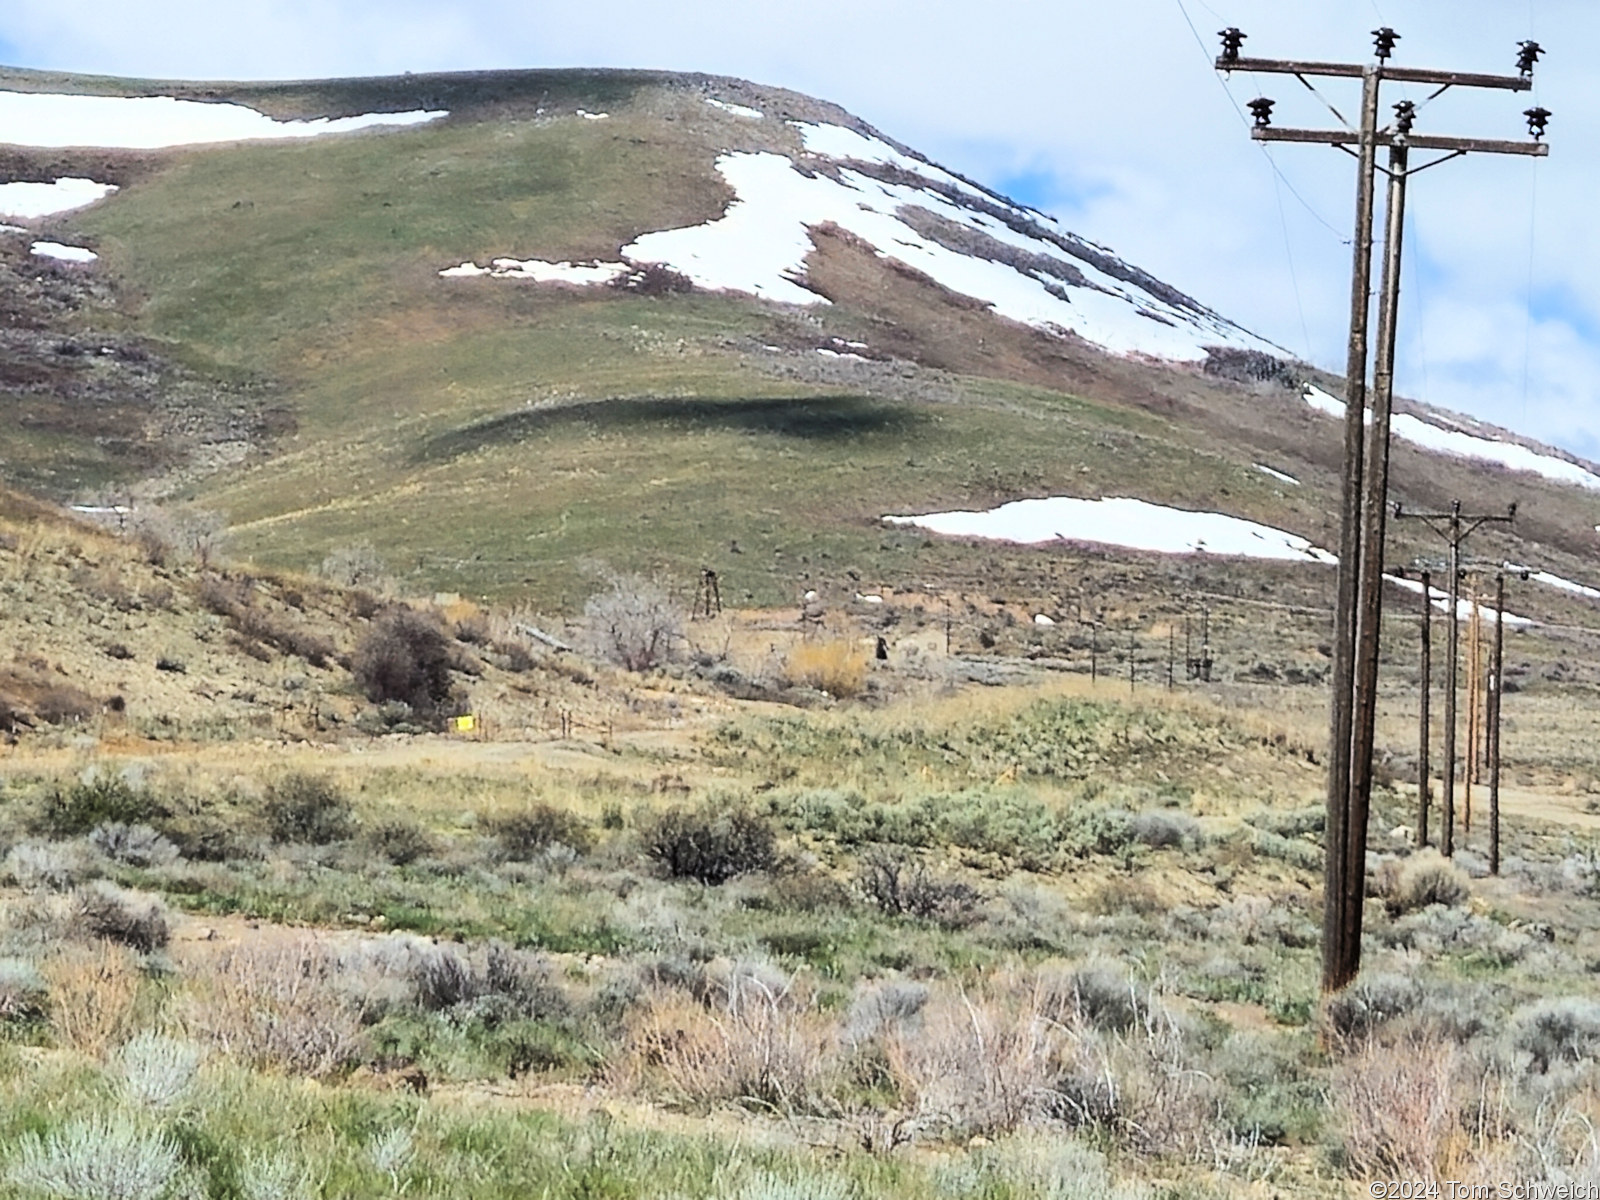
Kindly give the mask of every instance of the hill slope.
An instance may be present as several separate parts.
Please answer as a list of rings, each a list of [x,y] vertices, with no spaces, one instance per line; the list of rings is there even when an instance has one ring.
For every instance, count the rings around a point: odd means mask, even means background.
[[[603,567],[654,569],[685,579],[711,565],[732,599],[784,603],[810,587],[925,582],[978,587],[1035,572],[1038,554],[1002,544],[979,550],[881,524],[884,515],[989,507],[1026,496],[1127,496],[1261,522],[1331,546],[1338,426],[1291,385],[1315,373],[1276,361],[1270,346],[1094,243],[926,161],[834,106],[735,79],[569,70],[270,85],[187,85],[0,73],[0,103],[30,101],[51,117],[10,122],[7,177],[43,184],[80,177],[118,188],[94,205],[28,220],[0,249],[21,290],[4,386],[28,418],[0,441],[8,475],[63,497],[115,482],[225,511],[240,551],[270,565],[306,567],[337,546],[370,539],[409,584],[576,606]],[[1403,441],[1396,445],[1395,490],[1411,504],[1519,502],[1519,535],[1479,549],[1589,581],[1600,493]],[[61,145],[97,119],[83,93],[143,106],[92,150]],[[39,257],[35,240],[90,250],[89,263]],[[245,141],[193,146],[198,120]],[[396,127],[330,133],[317,119],[386,123]],[[1134,556],[1131,569],[1156,584],[1166,569]],[[1301,587],[1320,594],[1331,573],[1311,568]],[[153,385],[126,386],[140,360]],[[1396,559],[1434,552],[1402,540]]]

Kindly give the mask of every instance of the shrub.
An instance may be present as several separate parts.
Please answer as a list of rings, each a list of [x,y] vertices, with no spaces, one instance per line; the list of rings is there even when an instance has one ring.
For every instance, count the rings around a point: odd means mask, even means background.
[[[450,672],[451,652],[447,637],[434,620],[404,605],[397,605],[381,615],[357,644],[352,661],[352,672],[367,698],[374,703],[405,702],[418,715],[437,714],[452,697]]]
[[[82,1200],[155,1200],[166,1195],[180,1166],[179,1148],[163,1134],[140,1128],[131,1117],[120,1114],[110,1117],[77,1118],[49,1134],[29,1134],[21,1140],[5,1175],[21,1191]]]
[[[1435,904],[1454,906],[1462,904],[1470,897],[1469,879],[1464,872],[1430,848],[1411,856],[1399,868],[1398,877],[1389,896],[1389,908],[1396,914],[1414,911]]]
[[[916,917],[935,921],[949,928],[964,926],[975,920],[981,896],[976,889],[961,881],[940,879],[933,876],[922,859],[900,852],[881,850],[865,856],[857,877],[857,886],[867,899],[887,915]]]
[[[46,1016],[49,996],[48,986],[43,976],[32,962],[18,958],[0,958],[0,1024],[29,1023],[40,1021]]]
[[[95,827],[89,837],[90,844],[112,861],[139,868],[157,867],[171,865],[179,856],[178,846],[146,824],[127,824],[120,822],[108,822]]]
[[[665,869],[671,878],[690,879],[716,886],[745,873],[772,869],[777,859],[775,830],[769,822],[739,803],[727,808],[709,802],[696,809],[676,808],[663,812],[648,822],[639,835],[646,855]]]
[[[80,842],[62,843],[29,841],[17,844],[8,852],[4,861],[4,873],[19,887],[28,892],[51,891],[65,891],[98,873],[98,867],[89,848]]]
[[[74,895],[74,924],[83,935],[115,942],[141,953],[148,953],[166,946],[170,936],[166,906],[159,898],[128,891],[106,881],[96,881]]]
[[[117,1057],[117,1069],[121,1079],[121,1090],[128,1101],[136,1107],[160,1110],[172,1107],[187,1093],[200,1064],[202,1055],[199,1047],[192,1043],[145,1032],[137,1036],[123,1046]]]
[[[1186,814],[1155,810],[1142,813],[1133,819],[1130,830],[1133,840],[1153,848],[1179,848],[1196,843],[1199,838],[1199,825],[1195,819]]]
[[[339,962],[314,942],[308,940],[282,945],[241,947],[199,959],[190,968],[194,986],[188,1017],[190,1029],[256,1069],[274,1069],[315,1077],[329,1076],[356,1060],[362,1045],[361,1004],[336,986]]]
[[[1141,1022],[1141,1012],[1137,992],[1132,982],[1118,970],[1105,965],[1093,965],[1071,972],[1066,978],[1045,988],[1045,1002],[1063,1016],[1102,1030],[1121,1033],[1131,1030]]]
[[[791,650],[785,662],[785,674],[791,683],[798,683],[840,698],[849,698],[860,694],[864,688],[868,660],[860,646],[848,637],[802,642]]]
[[[263,809],[270,835],[278,842],[317,845],[324,845],[350,838],[355,832],[354,812],[349,800],[330,777],[294,771],[270,785]]]
[[[1588,1061],[1600,1053],[1600,1002],[1584,998],[1571,996],[1544,999],[1518,1009],[1512,1016],[1513,1045],[1530,1056],[1533,1068],[1544,1074],[1557,1063]]]
[[[502,852],[513,861],[533,861],[552,845],[561,844],[578,851],[588,850],[594,839],[588,823],[575,813],[541,802],[515,813],[497,815],[486,820],[485,825],[489,832],[498,839]]]
[[[149,791],[135,786],[119,776],[103,773],[96,774],[67,786],[53,788],[47,795],[36,823],[39,832],[59,837],[81,836],[106,823],[136,824],[158,820],[167,815],[166,806]]]
[[[280,1156],[252,1155],[243,1162],[239,1171],[239,1187],[244,1200],[309,1200],[311,1193],[310,1180],[305,1169],[291,1158]]]
[[[1414,981],[1402,976],[1387,974],[1375,974],[1362,977],[1327,1001],[1326,1015],[1330,1028],[1340,1037],[1348,1039],[1368,1036],[1383,1024],[1414,1010],[1421,1002],[1421,989]]]
[[[404,818],[393,818],[381,822],[365,831],[365,839],[375,852],[394,865],[404,866],[433,853],[436,847],[433,837],[421,826],[415,822]]]
[[[682,634],[682,615],[678,607],[660,584],[640,576],[626,575],[613,579],[607,591],[590,598],[585,607],[589,636],[597,653],[628,670],[638,672],[649,670],[670,659]]]
[[[343,588],[360,588],[383,593],[391,587],[386,566],[370,542],[335,548],[323,559],[318,572],[331,582]]]

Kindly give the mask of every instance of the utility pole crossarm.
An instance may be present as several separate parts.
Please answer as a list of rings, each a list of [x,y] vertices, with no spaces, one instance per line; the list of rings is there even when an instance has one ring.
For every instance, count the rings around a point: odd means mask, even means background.
[[[1412,68],[1383,66],[1380,70],[1382,80],[1459,87],[1489,88],[1521,92],[1531,90],[1532,82],[1530,77],[1457,72]],[[1326,62],[1264,59],[1241,57],[1230,61],[1225,56],[1217,58],[1215,65],[1217,70],[1361,79],[1366,68],[1362,65]]]
[[[1550,151],[1546,142],[1471,138],[1442,135],[1411,134],[1403,137],[1381,133],[1377,134],[1378,144],[1393,147],[1407,146],[1414,149],[1452,151],[1459,153],[1487,153],[1545,157]],[[1323,144],[1335,146],[1355,146],[1361,143],[1361,135],[1358,131],[1340,130],[1320,130],[1259,126],[1251,130],[1251,138],[1257,141]]]

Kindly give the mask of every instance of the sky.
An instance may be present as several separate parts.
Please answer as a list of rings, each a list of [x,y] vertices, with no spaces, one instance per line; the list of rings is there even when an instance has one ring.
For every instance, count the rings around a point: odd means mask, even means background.
[[[1374,26],[1390,25],[1401,34],[1396,64],[1513,74],[1517,41],[1533,36],[1548,49],[1532,93],[1446,92],[1419,115],[1418,131],[1525,138],[1524,109],[1536,102],[1553,111],[1548,160],[1478,155],[1445,164],[1413,181],[1408,209],[1398,360],[1399,391],[1600,458],[1600,227],[1589,215],[1600,189],[1600,69],[1600,5],[1583,0],[997,0],[981,6],[944,0],[815,0],[734,5],[703,0],[614,0],[555,4],[545,0],[232,0],[7,0],[0,63],[151,78],[274,79],[461,69],[570,66],[647,67],[734,75],[830,99],[941,164],[1058,216],[1070,227],[1315,365],[1342,371],[1348,319],[1355,162],[1331,147],[1252,144],[1240,106],[1260,93],[1277,99],[1276,124],[1327,127],[1337,120],[1292,76],[1220,78],[1212,66],[1219,28],[1234,24],[1248,33],[1247,55],[1366,62]],[[1346,116],[1358,108],[1359,83],[1328,81],[1318,88]],[[1383,102],[1425,98],[1423,90],[1390,84]]]

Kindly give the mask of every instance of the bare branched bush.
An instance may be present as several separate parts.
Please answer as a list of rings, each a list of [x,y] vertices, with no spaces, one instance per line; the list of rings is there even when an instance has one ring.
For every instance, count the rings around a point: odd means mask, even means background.
[[[935,877],[923,859],[909,851],[883,848],[866,855],[857,874],[856,885],[862,894],[884,914],[894,916],[909,916],[932,920],[948,928],[958,928],[974,923],[983,896],[974,888],[962,881]]]
[[[334,1074],[356,1060],[362,1045],[361,1005],[337,985],[338,960],[311,940],[282,945],[241,947],[199,959],[192,965],[193,993],[185,1022],[194,1034],[255,1068],[318,1077]]]
[[[224,555],[227,539],[227,523],[222,514],[208,510],[182,508],[166,509],[151,506],[140,510],[133,520],[132,533],[151,564],[162,565],[171,559],[193,562],[203,569],[211,567]]]
[[[2,868],[4,876],[20,888],[31,893],[65,891],[98,874],[102,867],[89,847],[80,842],[58,842],[26,841],[14,846],[7,854]]]
[[[11,1184],[26,1193],[86,1200],[157,1200],[166,1195],[181,1165],[178,1147],[162,1133],[141,1128],[132,1118],[121,1114],[111,1117],[79,1118],[48,1134],[30,1134],[20,1141],[5,1173]]]
[[[393,585],[386,566],[370,542],[364,542],[336,548],[323,559],[318,574],[340,587],[362,589],[382,595],[392,590]]]
[[[680,607],[659,582],[635,575],[623,575],[613,579],[608,590],[590,598],[585,607],[588,634],[595,652],[630,671],[647,671],[671,659],[682,639],[683,617]]]
[[[1454,1096],[1460,1051],[1449,1042],[1420,1040],[1388,1045],[1369,1042],[1349,1053],[1334,1071],[1332,1101],[1343,1132],[1345,1152],[1352,1174],[1371,1178],[1450,1179],[1448,1153],[1460,1130],[1459,1109]]]
[[[741,804],[724,805],[712,800],[696,809],[674,808],[656,815],[641,828],[639,837],[646,856],[661,866],[671,878],[690,879],[716,886],[743,874],[771,869],[777,861],[776,832],[770,821]]]

